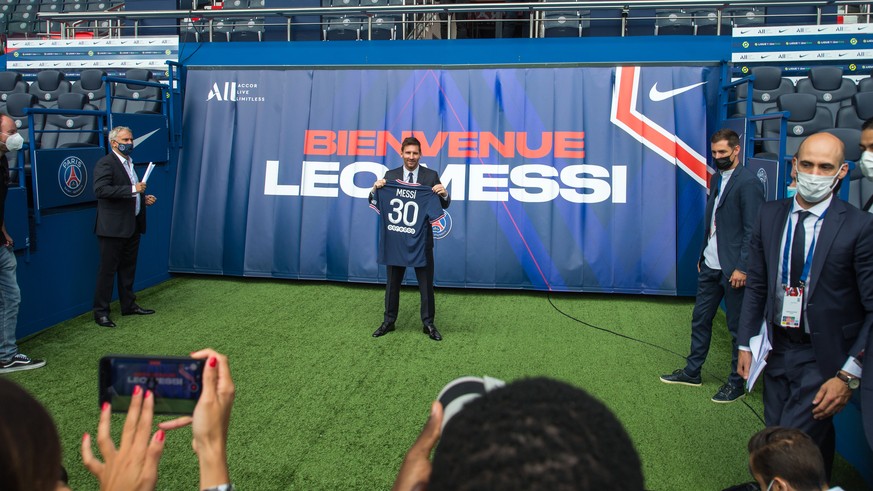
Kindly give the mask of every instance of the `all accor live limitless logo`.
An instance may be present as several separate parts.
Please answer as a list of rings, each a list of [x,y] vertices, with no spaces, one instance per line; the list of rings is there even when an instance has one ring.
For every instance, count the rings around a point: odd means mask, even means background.
[[[264,102],[266,97],[254,95],[257,91],[258,87],[257,83],[224,82],[222,86],[216,82],[209,91],[207,97],[207,101],[215,100],[225,102]]]

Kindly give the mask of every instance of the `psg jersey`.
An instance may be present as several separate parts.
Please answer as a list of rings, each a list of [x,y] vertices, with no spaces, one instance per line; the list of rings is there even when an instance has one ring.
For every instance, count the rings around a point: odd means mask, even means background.
[[[381,246],[378,250],[378,262],[385,265],[409,267],[426,267],[426,249],[427,237],[432,224],[440,220],[444,213],[438,196],[428,186],[396,180],[387,182],[383,187],[376,190],[370,202],[370,207],[381,215],[380,235]]]

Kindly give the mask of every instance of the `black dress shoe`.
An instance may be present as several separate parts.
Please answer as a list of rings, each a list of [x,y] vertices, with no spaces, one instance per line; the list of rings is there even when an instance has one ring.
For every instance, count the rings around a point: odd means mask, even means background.
[[[135,306],[133,309],[122,313],[123,316],[134,315],[150,315],[155,313],[155,310],[149,309],[145,309],[139,306]]]
[[[385,323],[383,322],[372,335],[374,337],[380,337],[390,332],[395,330],[395,326],[393,322],[391,323]]]
[[[438,341],[442,341],[442,336],[434,325],[424,325],[423,328],[423,332],[429,336],[433,340]]]
[[[103,327],[113,328],[117,326],[116,325],[108,316],[101,316],[95,318],[95,323]]]

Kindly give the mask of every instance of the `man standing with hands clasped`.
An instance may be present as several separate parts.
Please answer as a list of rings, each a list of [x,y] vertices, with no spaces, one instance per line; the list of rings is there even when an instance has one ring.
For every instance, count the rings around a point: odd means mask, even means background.
[[[414,136],[403,139],[401,146],[403,166],[387,171],[384,178],[375,182],[370,195],[371,207],[376,207],[378,190],[384,187],[388,181],[401,181],[426,187],[428,192],[432,191],[438,197],[439,205],[443,210],[450,206],[450,196],[440,181],[437,172],[419,165],[421,154],[421,144]],[[434,239],[430,223],[424,222],[422,226],[426,229],[420,231],[424,236],[423,252],[426,260],[426,265],[414,267],[421,297],[421,317],[423,325],[423,332],[436,341],[440,341],[442,337],[434,323],[435,312],[433,283],[434,271],[434,259],[433,255]],[[372,337],[380,337],[395,329],[395,322],[398,315],[400,287],[407,266],[391,265],[392,260],[384,258],[386,245],[383,239],[380,263],[386,264],[387,280],[386,287],[384,321],[374,333]],[[398,247],[395,252],[405,252],[401,255],[415,256],[407,251],[401,251],[402,247]],[[418,239],[411,249],[419,249],[422,245]],[[402,214],[405,221],[414,214]],[[424,210],[421,211],[419,218],[424,218]],[[437,218],[431,214],[429,218],[433,220]],[[408,230],[412,227],[401,227]],[[408,261],[402,258],[404,264]],[[395,209],[392,213],[399,211]]]
[[[132,132],[128,127],[119,126],[112,129],[108,135],[111,152],[97,162],[94,169],[94,191],[98,201],[95,231],[99,241],[101,259],[96,284],[93,308],[94,319],[98,325],[111,328],[116,326],[109,316],[113,283],[117,274],[119,297],[122,315],[153,315],[154,310],[142,308],[135,303],[136,298],[133,289],[140,237],[146,230],[146,207],[155,203],[156,199],[154,195],[145,195],[146,183],[139,180],[130,157],[134,146]]]
[[[834,189],[847,172],[843,143],[830,133],[819,133],[810,136],[802,143],[793,161],[797,176],[797,195],[793,198],[763,204],[750,244],[747,285],[740,323],[739,339],[740,349],[738,371],[744,378],[748,378],[752,359],[749,349],[750,339],[761,331],[763,322],[772,345],[763,374],[765,425],[799,428],[812,437],[821,450],[829,477],[834,458],[835,434],[832,417],[843,408],[860,382],[864,349],[873,321],[873,216],[849,205],[833,195]]]
[[[702,252],[698,264],[698,285],[691,327],[691,347],[685,368],[659,378],[664,383],[700,386],[702,381],[700,373],[709,351],[712,334],[712,323],[721,301],[725,300],[727,325],[733,341],[731,372],[727,380],[710,400],[717,403],[730,403],[744,396],[743,380],[737,373],[737,332],[747,273],[747,260],[752,229],[764,197],[763,186],[753,173],[739,163],[740,149],[738,133],[724,128],[711,136],[711,153],[718,172],[713,178],[706,206],[706,229]]]

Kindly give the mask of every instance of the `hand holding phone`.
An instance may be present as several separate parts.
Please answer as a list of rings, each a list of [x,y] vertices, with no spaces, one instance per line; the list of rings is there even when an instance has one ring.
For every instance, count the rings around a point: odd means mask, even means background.
[[[108,402],[113,412],[126,412],[136,387],[150,391],[154,397],[154,414],[192,414],[201,395],[204,360],[184,357],[166,356],[120,355],[108,355],[100,359],[99,370],[99,401],[101,405]]]

